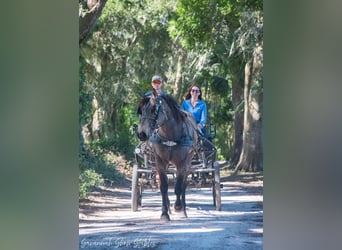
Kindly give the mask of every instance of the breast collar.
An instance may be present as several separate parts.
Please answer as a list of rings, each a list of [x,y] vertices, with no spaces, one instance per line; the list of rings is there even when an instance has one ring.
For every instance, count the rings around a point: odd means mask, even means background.
[[[171,140],[167,138],[162,136],[158,133],[158,129],[156,129],[152,134],[149,139],[152,143],[157,144],[162,144],[171,147],[178,145],[181,146],[191,146],[193,145],[193,141],[190,136],[183,136],[178,140]]]

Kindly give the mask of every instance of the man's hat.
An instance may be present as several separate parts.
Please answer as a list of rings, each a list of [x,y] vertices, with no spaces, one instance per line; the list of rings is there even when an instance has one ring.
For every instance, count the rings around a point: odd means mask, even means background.
[[[163,82],[163,80],[161,76],[157,75],[156,75],[152,77],[152,83],[154,81],[158,81]]]

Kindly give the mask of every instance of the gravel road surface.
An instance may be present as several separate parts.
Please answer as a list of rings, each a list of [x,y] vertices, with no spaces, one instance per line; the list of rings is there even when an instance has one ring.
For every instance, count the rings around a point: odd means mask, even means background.
[[[161,197],[158,190],[146,189],[143,194],[142,207],[136,212],[131,212],[131,193],[129,187],[102,187],[91,194],[88,200],[80,203],[79,218],[79,249],[84,250],[125,249],[158,249],[162,250],[179,249],[187,250],[194,249],[221,249],[242,250],[263,249],[263,177],[259,174],[244,173],[237,176],[229,176],[220,180],[224,187],[221,189],[222,211],[216,211],[213,206],[212,190],[208,187],[196,188],[188,188],[186,194],[188,218],[182,218],[180,214],[172,211],[170,222],[161,222],[159,218],[161,211]],[[169,193],[171,204],[176,200],[171,187]]]

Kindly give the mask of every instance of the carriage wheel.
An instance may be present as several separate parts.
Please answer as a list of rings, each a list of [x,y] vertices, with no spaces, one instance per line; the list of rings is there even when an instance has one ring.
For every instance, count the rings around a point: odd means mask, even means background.
[[[142,204],[142,196],[143,190],[143,186],[142,182],[139,186],[138,184],[138,206],[140,206],[141,208]]]
[[[136,164],[135,163],[133,167],[132,182],[131,203],[132,211],[134,212],[138,210],[139,200],[141,205],[141,198],[140,189],[138,183],[138,165]]]
[[[220,179],[220,172],[219,165],[217,161],[215,161],[214,166],[214,173],[213,190],[213,198],[214,206],[215,206],[217,211],[221,211],[221,196]]]

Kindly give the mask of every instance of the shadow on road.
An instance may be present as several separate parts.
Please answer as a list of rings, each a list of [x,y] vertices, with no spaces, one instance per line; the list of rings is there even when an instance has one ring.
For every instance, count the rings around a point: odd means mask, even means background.
[[[80,201],[79,220],[80,249],[88,250],[93,249],[130,249],[134,248],[143,249],[243,249],[263,249],[263,177],[259,174],[243,174],[239,176],[228,176],[221,179],[223,186],[221,190],[222,211],[215,211],[211,189],[207,187],[201,188],[188,188],[186,196],[188,218],[182,218],[178,213],[172,212],[170,222],[161,222],[159,218],[161,211],[161,198],[159,191],[148,189],[143,192],[142,205],[137,212],[131,212],[131,193],[129,188],[102,187],[94,191],[87,201]],[[171,204],[175,199],[172,188],[169,192]]]

